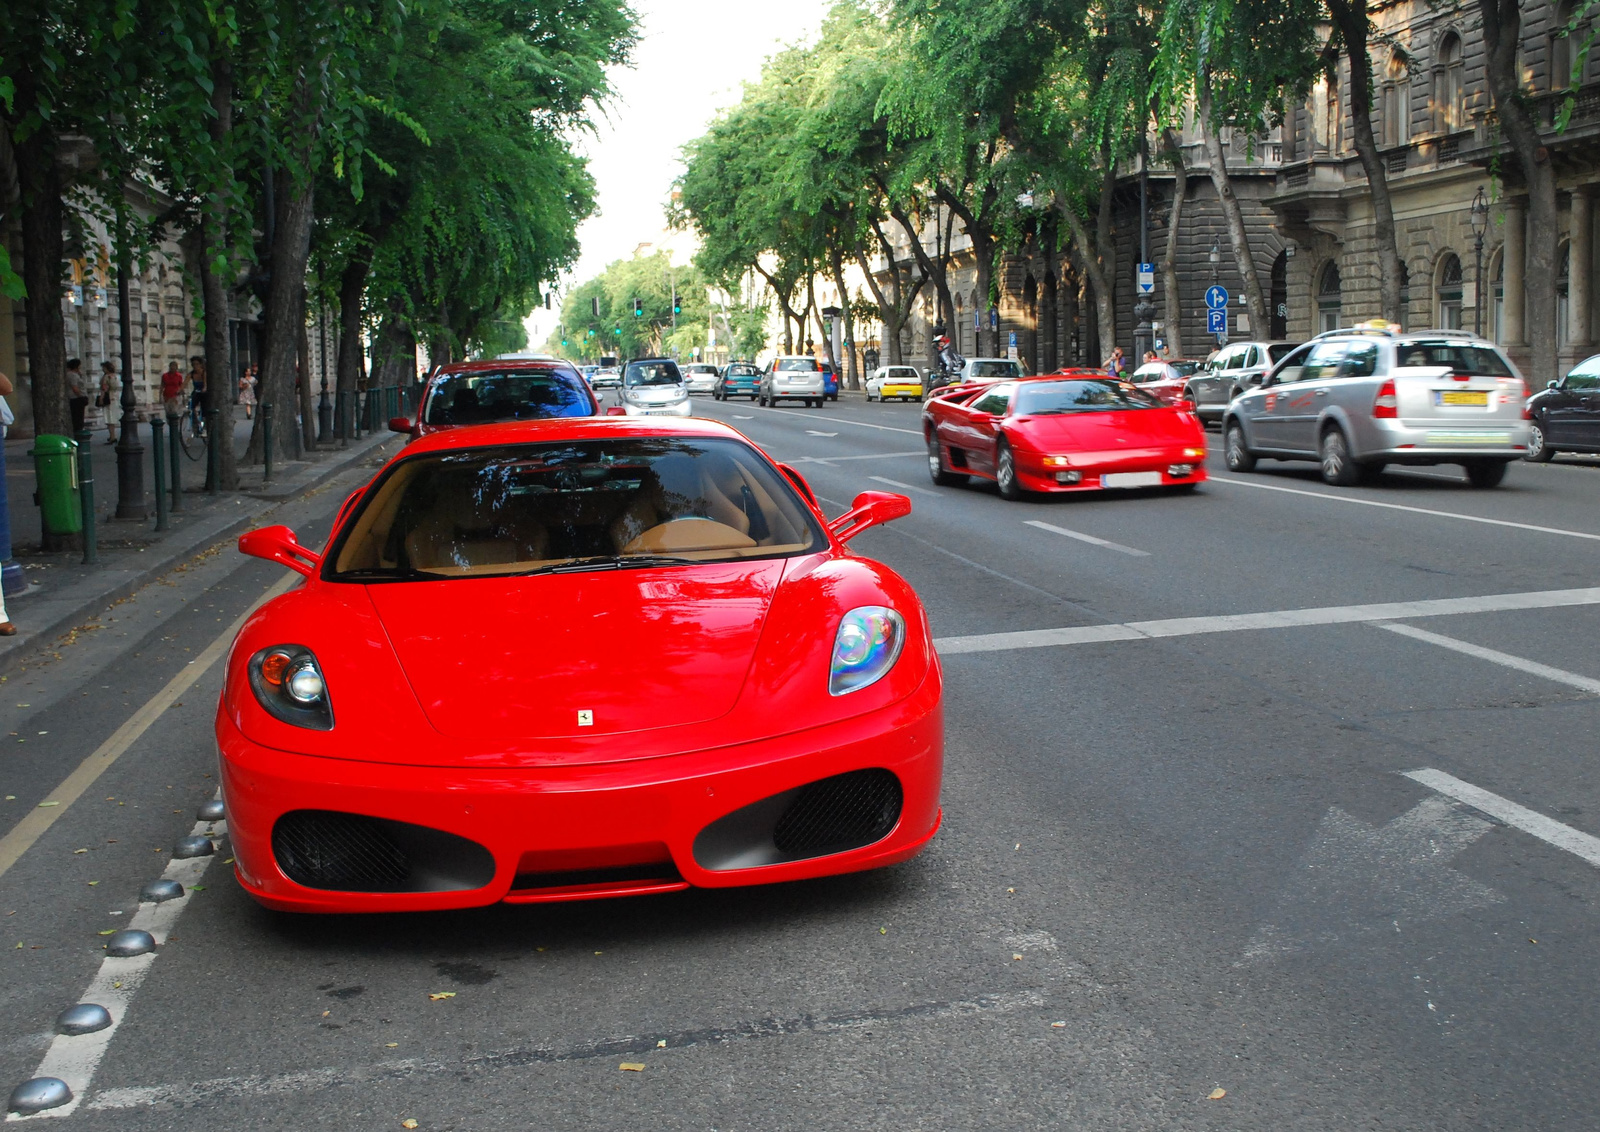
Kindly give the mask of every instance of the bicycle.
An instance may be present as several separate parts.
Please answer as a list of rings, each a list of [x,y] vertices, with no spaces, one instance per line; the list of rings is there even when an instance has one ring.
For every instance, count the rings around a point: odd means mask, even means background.
[[[205,455],[207,448],[203,430],[197,433],[194,419],[195,413],[186,410],[176,421],[169,417],[169,424],[173,424],[173,433],[177,438],[180,446],[186,457],[197,462]]]

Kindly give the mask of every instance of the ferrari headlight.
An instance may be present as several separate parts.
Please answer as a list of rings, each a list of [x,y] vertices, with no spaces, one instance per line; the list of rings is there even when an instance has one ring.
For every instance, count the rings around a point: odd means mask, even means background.
[[[256,699],[267,712],[284,723],[316,730],[332,730],[334,722],[325,681],[316,658],[309,649],[298,645],[283,645],[266,648],[255,653],[248,663],[249,682]]]
[[[837,631],[831,659],[829,689],[830,695],[842,695],[871,685],[887,674],[896,662],[903,648],[905,636],[904,618],[893,609],[879,606],[865,606],[850,610],[841,620]]]

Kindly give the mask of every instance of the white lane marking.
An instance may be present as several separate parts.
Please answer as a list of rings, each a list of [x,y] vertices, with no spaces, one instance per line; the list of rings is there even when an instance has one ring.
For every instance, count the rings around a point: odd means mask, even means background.
[[[920,430],[893,427],[856,421],[846,418],[829,416],[827,420],[831,423],[838,423],[873,429],[903,433],[919,436],[923,435]],[[817,419],[812,413],[793,410],[785,410],[774,408],[758,407],[761,412],[775,413],[805,417],[813,420]]]
[[[926,451],[912,451],[910,452],[894,452],[822,457],[808,456],[793,457],[779,462],[792,464],[815,463],[830,466],[837,462],[912,457],[926,458]]]
[[[739,420],[749,420],[756,419],[751,415],[734,415],[732,419]]]
[[[93,1033],[74,1036],[56,1035],[33,1076],[57,1078],[67,1083],[73,1098],[64,1106],[39,1112],[30,1118],[8,1113],[7,1120],[69,1116],[82,1102],[117,1030],[124,1020],[133,999],[160,951],[133,957],[106,956],[78,1002],[99,1004],[111,1014],[111,1025]],[[192,896],[192,888],[204,875],[214,855],[169,860],[161,877],[178,881],[185,889],[182,897],[158,903],[143,903],[126,927],[150,932],[159,947],[164,946]],[[226,836],[226,822],[197,822],[190,833],[217,839]]]
[[[916,486],[880,476],[870,476],[866,478],[873,481],[894,487],[900,490],[913,492],[937,497],[940,493],[931,489]]]
[[[31,809],[0,841],[0,876],[4,875],[107,769],[145,733],[167,709],[193,685],[227,650],[246,620],[260,605],[286,591],[299,575],[290,573],[270,589],[193,660],[172,677],[166,685],[142,706],[76,768],[46,799],[59,802],[58,807]]]
[[[1406,777],[1443,795],[1453,798],[1562,850],[1574,854],[1593,866],[1600,867],[1600,839],[1582,832],[1496,794],[1473,785],[1440,770],[1424,768],[1404,773]]]
[[[1371,604],[1182,618],[940,638],[934,642],[941,654],[999,651],[1124,640],[1170,637],[1226,632],[1409,619],[1424,617],[1551,608],[1600,604],[1600,587]]]
[[[1398,504],[1255,482],[1224,476],[1211,475],[1208,482],[1227,484],[1310,497],[1332,502],[1367,506],[1444,518],[1596,541],[1600,541],[1600,534],[1584,532]]]
[[[1038,520],[1027,520],[1026,525],[1100,547],[1120,552],[1131,556],[1148,557],[1151,553]]]
[[[836,437],[840,434],[836,432],[826,432],[809,429],[805,431],[807,435],[821,437]]]
[[[857,1032],[905,1019],[914,1022],[1041,1009],[1045,998],[1039,991],[1016,991],[978,996],[964,1000],[915,1004],[902,1010],[873,1012],[851,1016],[768,1019],[719,1029],[610,1038],[574,1049],[511,1049],[475,1055],[453,1063],[421,1058],[389,1061],[348,1068],[323,1068],[272,1074],[243,1075],[164,1085],[109,1088],[98,1094],[89,1107],[96,1110],[142,1108],[158,1105],[188,1106],[222,1098],[278,1095],[368,1082],[401,1080],[427,1074],[475,1074],[507,1067],[525,1073],[530,1065],[563,1064],[630,1053],[666,1056],[666,1051],[783,1037],[792,1034],[822,1035]]]
[[[1574,687],[1595,694],[1600,694],[1600,681],[1523,658],[1403,624],[1388,622],[1378,622],[1375,627],[1520,671]]]

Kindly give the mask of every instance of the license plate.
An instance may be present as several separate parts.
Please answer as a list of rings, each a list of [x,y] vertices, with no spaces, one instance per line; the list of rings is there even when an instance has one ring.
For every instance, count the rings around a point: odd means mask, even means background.
[[[1489,400],[1489,395],[1487,391],[1451,390],[1437,392],[1438,404],[1448,406],[1468,406],[1487,407]]]
[[[1102,487],[1134,487],[1157,486],[1161,485],[1162,479],[1161,473],[1156,471],[1139,472],[1111,473],[1102,475],[1101,480]]]
[[[1454,432],[1432,431],[1426,434],[1425,441],[1428,445],[1451,446],[1489,445],[1502,447],[1511,445],[1511,434],[1506,432],[1470,431]]]

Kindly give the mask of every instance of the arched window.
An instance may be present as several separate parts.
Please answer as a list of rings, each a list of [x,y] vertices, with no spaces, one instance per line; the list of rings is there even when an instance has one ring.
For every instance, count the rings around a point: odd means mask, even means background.
[[[1570,317],[1570,308],[1569,297],[1571,246],[1569,242],[1562,244],[1559,250],[1557,260],[1556,301],[1556,341],[1558,348],[1565,346],[1569,341]]]
[[[1396,50],[1390,55],[1383,91],[1384,143],[1391,147],[1405,145],[1410,141],[1410,106],[1409,77],[1404,57]]]
[[[1557,5],[1555,18],[1551,25],[1548,57],[1550,65],[1549,88],[1553,91],[1566,89],[1572,86],[1572,70],[1574,59],[1574,38],[1580,43],[1587,37],[1581,28],[1570,35],[1565,34],[1574,13],[1574,5],[1571,0]]]
[[[1437,130],[1447,133],[1463,129],[1464,65],[1461,38],[1454,32],[1450,32],[1441,40],[1435,72],[1435,106]]]
[[[1462,329],[1463,276],[1460,258],[1452,252],[1447,252],[1442,255],[1438,268],[1437,285],[1437,326],[1443,329]]]
[[[1329,262],[1321,272],[1317,295],[1319,332],[1336,330],[1340,328],[1342,301],[1342,290],[1340,273],[1336,263]]]

